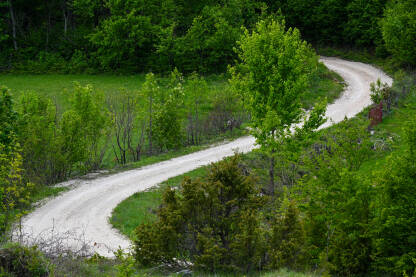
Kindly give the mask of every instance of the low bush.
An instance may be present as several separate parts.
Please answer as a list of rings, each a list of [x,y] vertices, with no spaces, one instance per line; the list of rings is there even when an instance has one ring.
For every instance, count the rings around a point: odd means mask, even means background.
[[[7,244],[0,248],[0,276],[27,277],[48,277],[53,270],[53,268],[49,261],[34,247],[25,247],[18,244]]]

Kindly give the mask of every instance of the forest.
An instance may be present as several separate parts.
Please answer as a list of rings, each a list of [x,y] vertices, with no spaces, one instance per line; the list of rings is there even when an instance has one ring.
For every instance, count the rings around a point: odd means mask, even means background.
[[[120,72],[124,73],[143,72],[171,72],[176,68],[183,73],[221,73],[236,60],[237,56],[233,49],[242,33],[242,26],[249,29],[254,27],[257,21],[270,15],[283,16],[288,26],[298,28],[304,39],[316,46],[334,46],[358,49],[366,49],[380,57],[386,57],[392,54],[401,62],[412,65],[416,63],[414,43],[415,39],[414,22],[414,1],[360,0],[315,0],[311,1],[291,0],[268,1],[246,0],[211,0],[207,1],[155,0],[146,1],[138,0],[119,1],[115,0],[54,0],[40,1],[9,0],[0,2],[0,70],[8,72],[28,72],[33,73],[52,72],[73,73]]]
[[[212,276],[416,276],[416,0],[263,0],[124,0],[3,0],[0,8],[0,276]],[[209,148],[214,143],[234,140],[249,135],[254,137],[258,148],[248,153],[238,153],[222,160],[166,180],[147,190],[137,192],[117,205],[107,221],[133,243],[129,252],[119,248],[110,259],[94,252],[79,256],[74,249],[16,243],[13,236],[29,213],[38,207],[38,201],[63,194],[75,188],[55,185],[91,173],[104,172],[100,177],[140,168]],[[319,61],[319,55],[367,63],[383,70],[393,79],[392,87],[380,80],[371,84],[371,106],[354,116],[331,126],[325,115],[328,106],[339,98],[347,87],[343,78]],[[381,121],[374,125],[370,113],[378,108],[382,115]]]

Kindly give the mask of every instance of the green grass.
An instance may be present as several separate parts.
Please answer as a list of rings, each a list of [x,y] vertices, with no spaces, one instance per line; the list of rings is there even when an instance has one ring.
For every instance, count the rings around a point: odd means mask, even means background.
[[[318,73],[316,77],[312,80],[309,92],[304,95],[303,99],[303,103],[306,108],[311,108],[315,104],[318,99],[322,99],[326,97],[329,103],[333,102],[340,96],[344,89],[344,81],[341,76],[334,72],[329,70],[321,63],[318,67]]]
[[[150,223],[156,221],[156,211],[161,203],[164,190],[168,187],[177,187],[181,184],[184,177],[187,176],[191,178],[196,178],[206,176],[206,167],[202,167],[186,173],[169,179],[158,186],[142,192],[138,192],[120,203],[113,211],[110,221],[111,224],[122,233],[131,238],[134,236],[133,231],[137,226],[143,223]]]
[[[122,75],[76,75],[70,74],[66,75],[60,74],[42,74],[38,75],[18,74],[0,74],[0,86],[4,86],[8,87],[16,98],[23,93],[28,91],[38,93],[44,96],[50,97],[57,103],[58,107],[66,108],[68,104],[68,99],[71,92],[74,88],[74,84],[78,83],[84,86],[88,84],[92,85],[97,91],[104,93],[104,95],[109,96],[116,94],[121,90],[131,91],[134,92],[139,91],[145,81],[145,75],[142,74],[126,76]],[[206,78],[209,89],[213,91],[222,91],[227,85],[227,81],[221,76],[211,76]],[[162,77],[158,79],[162,88],[166,85],[169,79]]]
[[[63,187],[45,186],[39,186],[41,187],[37,188],[31,196],[31,200],[34,204],[35,203],[49,197],[54,197],[65,191],[69,190],[69,188],[67,187]]]
[[[90,84],[98,91],[102,92],[106,95],[111,95],[117,93],[122,89],[129,91],[138,91],[142,86],[145,80],[145,74],[132,75],[128,76],[122,75],[108,75],[102,74],[98,75],[72,74],[42,74],[38,75],[24,74],[2,74],[0,77],[0,84],[8,87],[12,91],[13,95],[18,96],[25,92],[29,91],[36,92],[45,96],[51,97],[60,105],[65,106],[70,92],[73,90],[75,82],[85,85]],[[328,71],[322,64],[318,69],[318,77],[313,80],[310,90],[305,96],[305,103],[310,106],[317,98],[327,96],[330,101],[338,97],[344,87],[339,83],[343,81],[336,73]],[[227,78],[223,75],[213,75],[206,78],[208,86],[211,90],[223,91],[228,85]],[[162,78],[159,79],[163,87],[168,81],[168,78]]]

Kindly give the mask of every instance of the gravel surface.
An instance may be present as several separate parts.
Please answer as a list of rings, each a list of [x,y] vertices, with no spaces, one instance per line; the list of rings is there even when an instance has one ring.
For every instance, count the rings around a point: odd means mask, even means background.
[[[225,144],[149,166],[91,180],[77,180],[72,190],[48,201],[23,219],[21,229],[23,234],[30,234],[26,238],[26,243],[30,244],[30,238],[43,241],[51,241],[61,234],[72,234],[72,238],[67,237],[64,242],[60,241],[60,246],[64,243],[75,249],[83,246],[104,256],[113,257],[113,251],[120,247],[127,250],[131,245],[129,239],[122,235],[110,225],[108,221],[113,209],[122,201],[136,192],[145,190],[175,176],[183,174],[197,168],[220,160],[225,157],[233,155],[234,151],[249,152],[254,148],[255,140],[251,137],[244,137]],[[347,87],[343,95],[332,104],[328,106],[327,115],[331,120],[326,123],[324,127],[343,120],[345,116],[352,117],[371,104],[370,96],[370,83],[375,81],[379,78],[390,85],[392,84],[392,79],[378,69],[366,64],[346,61],[335,58],[322,58],[321,61],[330,69],[341,75],[345,80]],[[15,234],[21,232],[15,230]]]

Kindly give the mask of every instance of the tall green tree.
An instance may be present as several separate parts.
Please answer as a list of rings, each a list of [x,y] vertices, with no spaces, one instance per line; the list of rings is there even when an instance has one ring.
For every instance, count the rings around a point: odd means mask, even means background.
[[[269,193],[274,194],[275,186],[274,175],[275,157],[282,142],[287,138],[293,135],[294,131],[293,125],[300,122],[305,114],[300,99],[307,89],[310,78],[316,72],[318,59],[308,44],[301,39],[299,30],[290,28],[286,30],[284,22],[278,22],[273,19],[259,21],[252,32],[245,30],[244,34],[238,44],[239,63],[231,70],[232,76],[231,83],[234,88],[242,94],[251,114],[252,133],[255,137],[262,150],[270,155],[270,182]],[[318,116],[310,116],[311,121],[303,126],[313,129],[322,124],[322,116],[326,109],[322,107],[311,112]]]

